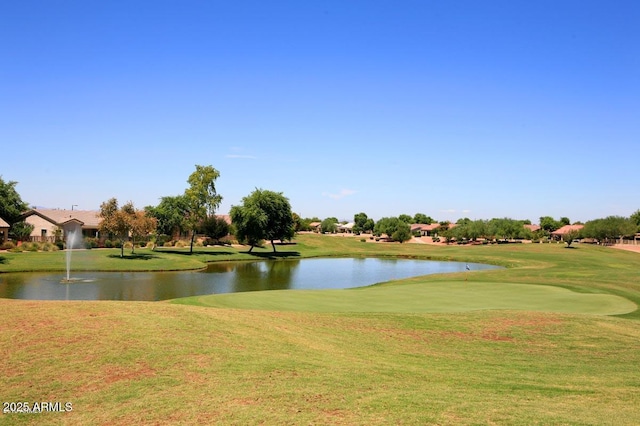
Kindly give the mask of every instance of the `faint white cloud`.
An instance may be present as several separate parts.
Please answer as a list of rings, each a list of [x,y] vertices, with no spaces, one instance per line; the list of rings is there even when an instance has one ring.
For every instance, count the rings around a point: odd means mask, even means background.
[[[253,155],[247,154],[247,150],[241,147],[234,146],[229,148],[229,151],[231,151],[231,153],[226,155],[225,158],[236,159],[257,159],[257,157]]]
[[[355,190],[347,189],[343,189],[336,194],[325,192],[322,193],[322,195],[333,199],[338,200],[351,195],[355,194],[356,192]]]
[[[239,159],[257,159],[257,157],[255,156],[250,155],[234,154],[229,154],[225,156],[226,158]]]
[[[454,213],[457,211],[454,209],[443,209],[445,210],[440,210],[441,213]]]
[[[462,213],[469,213],[472,211],[468,209],[464,209],[466,210],[462,210]]]

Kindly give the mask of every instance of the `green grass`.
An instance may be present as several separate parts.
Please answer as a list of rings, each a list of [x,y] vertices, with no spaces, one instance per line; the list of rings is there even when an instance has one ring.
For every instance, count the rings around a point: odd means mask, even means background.
[[[418,277],[365,288],[334,291],[282,291],[205,296],[168,302],[43,302],[0,299],[3,325],[0,329],[0,396],[2,401],[71,401],[74,409],[71,413],[0,414],[0,424],[379,424],[514,424],[518,425],[577,424],[640,425],[640,350],[640,322],[636,306],[640,301],[640,254],[590,246],[567,249],[555,244],[463,247],[360,243],[357,239],[300,235],[296,244],[280,247],[290,257],[339,256],[399,256],[499,264],[508,269]],[[270,248],[258,249],[256,257],[227,248],[200,250],[196,256],[163,252],[152,259],[135,258],[120,260],[109,256],[117,251],[90,250],[83,253],[105,269],[144,270],[153,262],[156,269],[192,269],[216,260],[270,257]],[[0,253],[0,272],[38,263],[38,268],[54,267],[62,253]]]
[[[585,313],[603,315],[613,315],[626,314],[634,311],[638,308],[633,302],[619,296],[600,294],[583,294],[556,287],[494,282],[477,282],[453,281],[431,283],[413,279],[402,285],[376,286],[362,289],[293,291],[283,290],[200,296],[178,299],[174,303],[179,303],[220,308],[259,309],[282,311],[323,312],[383,312],[400,313],[457,312],[500,309],[568,313]]]

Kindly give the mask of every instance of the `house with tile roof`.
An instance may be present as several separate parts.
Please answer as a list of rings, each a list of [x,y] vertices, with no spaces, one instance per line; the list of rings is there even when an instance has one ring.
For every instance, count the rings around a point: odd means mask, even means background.
[[[558,239],[562,239],[563,236],[571,232],[575,232],[579,231],[584,228],[584,225],[579,224],[575,224],[573,225],[565,225],[555,231],[551,232],[551,236],[554,238]]]
[[[84,237],[89,237],[94,238],[98,236],[98,230],[100,222],[99,211],[54,209],[41,209],[37,208],[25,212],[22,217],[26,223],[33,225],[33,230],[30,236],[31,241],[36,241],[43,242],[47,241],[54,242],[56,238],[65,239],[68,234],[75,231],[81,232]]]
[[[410,230],[412,234],[420,231],[420,236],[433,236],[441,226],[439,223],[433,223],[431,224],[414,224],[410,225]]]
[[[538,225],[534,224],[525,224],[524,227],[525,228],[532,232],[536,232],[540,230],[542,228]]]

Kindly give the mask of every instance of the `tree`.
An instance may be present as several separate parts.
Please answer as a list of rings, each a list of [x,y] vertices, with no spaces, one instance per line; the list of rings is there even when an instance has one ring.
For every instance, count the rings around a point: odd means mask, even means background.
[[[239,240],[248,242],[251,247],[249,252],[262,240],[270,240],[274,252],[276,253],[275,240],[285,241],[293,238],[294,232],[293,216],[289,200],[281,193],[261,189],[257,189],[248,196],[242,199],[243,203],[241,206],[232,206],[230,213],[236,228],[236,236]]]
[[[135,212],[132,202],[129,202],[121,208],[118,207],[118,202],[116,198],[112,198],[107,201],[102,203],[100,207],[100,215],[101,221],[99,225],[99,231],[115,237],[120,241],[121,249],[121,258],[124,258],[124,244],[132,228],[131,223],[130,216],[132,212]]]
[[[631,221],[636,224],[637,228],[637,232],[640,232],[640,209],[639,209],[631,215],[630,218]]]
[[[365,227],[367,223],[368,217],[364,212],[362,212],[354,215],[354,223],[353,232],[358,233],[364,232],[365,231]]]
[[[566,244],[567,247],[571,247],[572,242],[579,237],[580,233],[580,231],[576,230],[570,230],[562,235],[562,239]]]
[[[582,230],[582,235],[589,238],[594,238],[606,244],[614,240],[627,236],[633,236],[637,230],[637,226],[631,219],[618,216],[610,216],[603,219],[598,219],[587,222]]]
[[[337,230],[337,225],[339,222],[337,218],[333,217],[328,217],[330,218],[325,218],[321,223],[320,228],[321,226],[321,232],[324,233],[335,233]]]
[[[556,220],[549,216],[542,216],[544,217],[540,217],[540,227],[548,234],[560,228],[562,226]]]
[[[222,238],[228,235],[230,227],[226,220],[221,217],[214,216],[210,216],[203,221],[201,227],[201,232],[208,237],[214,239],[217,243]]]
[[[0,218],[4,219],[9,225],[11,225],[16,222],[20,221],[22,213],[24,213],[28,208],[28,204],[23,201],[15,188],[18,182],[13,181],[5,182],[0,174]]]
[[[188,177],[189,188],[186,189],[184,195],[187,209],[185,222],[188,228],[191,232],[190,253],[193,253],[193,246],[197,230],[203,220],[210,216],[213,216],[223,198],[217,194],[215,186],[215,181],[220,175],[218,171],[211,166],[206,166],[196,165],[196,170]]]
[[[401,221],[407,224],[411,224],[413,221],[413,217],[407,214],[402,214],[397,218]]]
[[[401,220],[396,230],[391,236],[393,240],[402,243],[411,239],[412,237],[410,230],[410,225],[402,221]]]
[[[132,242],[132,254],[135,250],[135,243],[136,239],[140,239],[147,236],[155,231],[157,226],[157,220],[142,210],[135,210],[127,212],[130,223]]]
[[[422,213],[416,213],[413,219],[413,223],[420,224],[430,224],[434,222],[434,221],[431,217],[426,215]]]
[[[561,217],[559,221],[560,222],[560,226],[570,225],[571,223],[570,219],[567,217]]]
[[[509,239],[521,239],[529,236],[525,227],[522,221],[506,218],[494,218],[489,221],[488,225],[488,233],[498,238]]]
[[[169,235],[173,237],[178,236],[186,230],[187,226],[186,220],[188,208],[187,198],[183,195],[169,196],[162,197],[160,203],[155,207],[149,206],[145,208],[146,213],[157,220],[157,230],[158,234]]]
[[[402,242],[411,239],[410,227],[407,223],[401,220],[397,217],[383,217],[375,224],[374,233],[379,236],[385,234],[394,240]]]
[[[19,241],[25,241],[29,240],[31,234],[35,226],[22,221],[19,222],[15,222],[11,227],[10,230],[10,235],[14,238]]]
[[[373,230],[375,226],[375,222],[372,218],[368,218],[365,223],[363,229],[364,232],[373,232]]]

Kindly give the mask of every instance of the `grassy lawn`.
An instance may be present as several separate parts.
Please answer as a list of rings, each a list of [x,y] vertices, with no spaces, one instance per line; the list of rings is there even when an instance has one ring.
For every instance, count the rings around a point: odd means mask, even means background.
[[[640,254],[584,245],[572,250],[553,244],[458,247],[362,243],[357,239],[303,235],[296,244],[278,247],[284,257],[345,256],[400,256],[499,264],[508,269],[419,277],[358,289],[327,291],[279,291],[206,296],[163,302],[43,302],[0,299],[3,325],[0,329],[0,396],[2,401],[72,401],[73,412],[0,415],[0,424],[452,424],[601,424],[640,425],[640,352],[637,345],[640,340]],[[117,259],[118,250],[74,251],[74,269],[115,270],[163,270],[196,269],[211,261],[271,256],[270,248],[258,249],[255,257],[229,248],[200,249],[194,257],[175,252],[138,252],[145,256]],[[0,270],[64,270],[63,253],[0,253]]]

